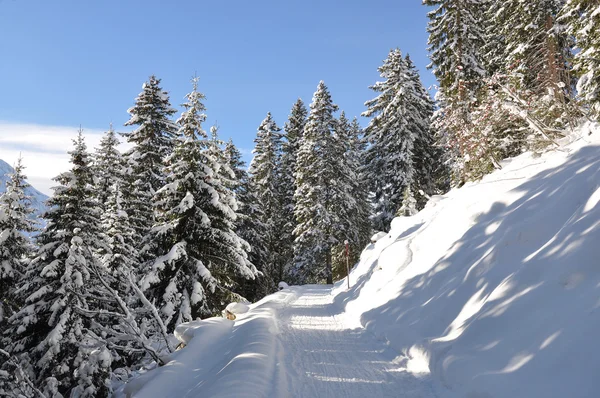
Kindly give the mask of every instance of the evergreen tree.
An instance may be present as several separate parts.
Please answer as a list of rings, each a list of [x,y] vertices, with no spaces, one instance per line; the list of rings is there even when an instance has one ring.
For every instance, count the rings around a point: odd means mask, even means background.
[[[93,170],[96,182],[96,196],[101,207],[103,208],[109,197],[112,187],[116,184],[122,187],[124,176],[124,160],[121,154],[117,148],[120,143],[114,130],[111,124],[109,129],[102,138],[94,156]]]
[[[350,144],[351,144],[348,162],[351,170],[355,170],[356,176],[353,186],[353,197],[355,198],[357,205],[355,218],[357,234],[354,241],[349,242],[354,250],[355,260],[357,260],[364,246],[369,243],[372,233],[372,229],[370,220],[371,216],[371,207],[368,196],[368,183],[366,174],[364,172],[364,160],[366,148],[365,141],[363,138],[363,131],[356,117],[354,118],[350,127]]]
[[[32,380],[39,389],[57,387],[61,394],[66,395],[74,388],[80,396],[107,396],[110,390],[108,375],[112,358],[105,346],[90,333],[90,319],[83,315],[87,309],[96,305],[89,295],[96,282],[91,276],[91,269],[96,260],[95,253],[104,247],[99,220],[100,210],[94,196],[92,170],[81,130],[74,143],[74,149],[70,152],[72,169],[54,178],[59,184],[48,203],[49,209],[45,216],[48,221],[47,228],[37,237],[40,248],[17,291],[25,305],[11,318],[3,339],[9,352],[18,357],[25,368],[31,367],[34,374]]]
[[[295,172],[297,168],[297,158],[302,138],[307,116],[307,110],[302,100],[298,99],[292,108],[287,122],[284,128],[285,133],[282,148],[280,161],[278,186],[280,191],[281,215],[282,225],[280,229],[279,244],[279,253],[282,265],[281,272],[278,276],[279,281],[286,280],[293,263],[294,251],[294,231],[297,225],[294,215],[295,205],[294,194],[296,189]]]
[[[206,118],[202,101],[204,97],[197,89],[197,79],[193,79],[193,92],[187,95],[188,102],[184,105],[185,109],[178,121],[180,138],[172,154],[168,157],[166,169],[166,185],[157,191],[154,200],[158,219],[151,232],[156,252],[160,254],[149,266],[141,283],[149,298],[157,303],[168,329],[172,331],[177,324],[203,316],[214,315],[221,310],[226,301],[236,297],[232,292],[237,277],[254,279],[256,271],[247,258],[246,249],[247,244],[234,233],[236,203],[231,189],[224,185],[220,176],[222,165],[211,152],[211,144],[201,125]]]
[[[281,148],[281,130],[274,121],[269,112],[258,128],[257,135],[255,140],[254,157],[250,165],[249,173],[252,187],[256,189],[256,194],[262,217],[259,221],[264,225],[265,235],[263,239],[267,255],[266,262],[257,265],[263,274],[264,294],[270,293],[276,290],[276,282],[283,277],[283,269],[284,265],[279,254],[281,217],[281,209],[279,179],[279,159]]]
[[[314,95],[298,154],[295,178],[297,187],[294,195],[297,226],[294,232],[297,236],[296,241],[294,267],[291,274],[298,282],[317,282],[325,279],[328,284],[332,283],[332,248],[338,243],[333,234],[333,228],[339,221],[336,215],[332,211],[333,202],[332,187],[333,176],[332,157],[336,143],[334,133],[337,122],[334,115],[338,108],[333,102],[330,94],[325,84],[321,81]]]
[[[246,165],[240,152],[230,140],[227,144],[224,152],[230,166],[236,177],[236,182],[234,190],[238,204],[238,212],[236,222],[236,233],[249,244],[250,250],[248,254],[250,262],[260,269],[262,264],[267,264],[268,252],[264,240],[267,234],[266,227],[263,223],[264,218],[264,214],[257,195],[257,189],[253,186],[246,170]],[[265,276],[261,274],[257,276],[257,281],[244,279],[243,277],[240,281],[241,289],[239,294],[252,301],[262,298],[261,294],[266,291],[263,281]]]
[[[577,51],[573,59],[573,69],[579,78],[577,86],[577,91],[580,97],[589,108],[590,112],[590,117],[598,119],[600,116],[600,33],[597,27],[600,26],[600,6],[597,1],[591,0],[568,0],[563,11],[561,21],[567,24],[567,32],[571,35],[575,37]]]
[[[346,275],[345,241],[348,240],[352,255],[351,262],[354,263],[368,238],[365,234],[366,229],[371,230],[368,226],[369,218],[368,204],[363,177],[359,171],[360,167],[361,147],[359,135],[361,130],[356,119],[351,123],[342,111],[336,125],[334,137],[336,142],[331,157],[334,171],[331,182],[332,209],[339,223],[333,227],[333,232],[337,245],[333,247],[333,276],[339,278]]]
[[[423,0],[423,4],[437,8],[428,13],[429,23],[427,31],[429,32],[429,49],[431,62],[429,66],[440,83],[440,88],[447,96],[456,98],[460,102],[469,101],[471,96],[476,93],[486,72],[482,65],[482,58],[479,50],[483,43],[483,31],[480,18],[483,9],[481,0]]]
[[[29,257],[34,248],[29,239],[29,235],[36,231],[36,223],[30,218],[34,211],[31,207],[30,199],[25,193],[25,189],[29,187],[27,183],[21,158],[19,158],[14,169],[6,183],[6,190],[0,197],[0,331],[2,331],[5,319],[22,305],[15,296],[15,286],[19,285],[28,267]]]
[[[159,86],[161,81],[154,76],[150,76],[149,81],[144,83],[142,91],[138,96],[135,105],[127,111],[131,116],[125,126],[138,126],[133,132],[121,133],[133,147],[125,154],[127,162],[128,185],[123,187],[126,210],[137,235],[135,240],[143,243],[140,247],[143,255],[146,250],[142,247],[148,243],[143,240],[153,225],[154,219],[152,204],[152,196],[164,185],[165,177],[163,173],[163,161],[173,150],[177,127],[169,118],[177,112],[170,105],[168,94]]]
[[[376,230],[388,230],[392,219],[396,214],[401,205],[404,189],[415,180],[415,163],[413,154],[415,143],[427,128],[426,122],[415,105],[416,100],[415,89],[408,66],[400,51],[396,49],[391,51],[382,66],[378,69],[384,81],[378,82],[370,88],[380,95],[364,104],[369,108],[362,115],[372,118],[365,131],[365,139],[370,145],[365,155],[367,177],[373,197],[375,213],[373,225]]]
[[[408,54],[405,59],[407,74],[407,115],[408,129],[416,133],[413,151],[413,160],[415,173],[412,185],[412,191],[417,198],[416,209],[422,209],[431,195],[445,192],[446,172],[443,162],[443,151],[435,145],[435,138],[431,126],[432,117],[435,109],[434,103],[422,83],[418,71]]]
[[[495,1],[489,1],[487,6],[496,11],[491,22],[504,39],[505,47],[502,55],[504,68],[504,72],[512,76],[517,82],[516,86],[519,91],[529,90],[540,96],[545,96],[550,92],[559,99],[570,87],[566,61],[570,55],[570,43],[567,37],[555,20],[564,3],[564,0],[536,0],[525,2],[521,0]]]

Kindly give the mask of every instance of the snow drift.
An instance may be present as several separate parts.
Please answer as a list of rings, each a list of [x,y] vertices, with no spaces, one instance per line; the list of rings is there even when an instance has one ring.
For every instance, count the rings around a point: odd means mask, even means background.
[[[600,132],[597,127],[594,134],[582,133],[575,142],[541,155],[526,154],[503,162],[503,168],[481,180],[432,199],[426,208],[415,216],[395,218],[390,232],[366,248],[350,276],[351,289],[347,291],[345,279],[336,283],[331,290],[335,316],[342,319],[347,330],[366,329],[373,339],[382,341],[398,353],[393,362],[401,365],[403,372],[431,380],[438,396],[480,398],[503,397],[588,397],[600,395],[600,343],[597,336],[600,327]],[[282,373],[295,374],[282,363],[283,352],[292,348],[283,346],[278,314],[304,289],[288,287],[254,304],[234,322],[223,320],[209,320],[181,327],[180,332],[189,346],[174,354],[169,365],[148,373],[153,381],[144,383],[137,396],[183,396],[199,394],[206,396],[291,396],[295,392],[285,390]],[[305,305],[302,309],[305,318],[322,310]],[[398,395],[402,395],[403,385],[397,385]]]

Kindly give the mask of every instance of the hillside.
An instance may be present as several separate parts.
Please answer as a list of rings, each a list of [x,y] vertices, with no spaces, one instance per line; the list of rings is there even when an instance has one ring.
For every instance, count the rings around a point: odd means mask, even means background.
[[[45,202],[48,198],[48,196],[42,193],[33,187],[32,186],[25,190],[26,195],[32,198],[31,199],[32,208],[36,210],[36,216],[39,217],[44,213],[46,209]],[[8,179],[7,175],[14,171],[13,167],[4,161],[0,159],[0,193],[5,192],[6,188],[6,183]]]
[[[292,286],[261,300],[234,321],[216,318],[181,325],[175,335],[188,346],[172,355],[167,365],[138,376],[117,392],[140,397],[195,396],[397,396],[486,398],[497,397],[588,397],[600,395],[600,345],[596,340],[600,325],[600,154],[600,129],[587,126],[561,147],[540,156],[529,153],[504,161],[501,170],[434,199],[417,216],[396,218],[389,233],[366,248],[351,273],[349,291],[345,279],[332,286]]]

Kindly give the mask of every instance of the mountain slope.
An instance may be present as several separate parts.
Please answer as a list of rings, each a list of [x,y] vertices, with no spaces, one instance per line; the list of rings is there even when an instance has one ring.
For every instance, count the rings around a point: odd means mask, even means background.
[[[330,287],[291,287],[258,302],[236,320],[213,319],[182,325],[177,334],[189,346],[174,354],[168,365],[134,379],[125,389],[135,396],[340,396],[423,396],[484,398],[499,397],[588,397],[600,395],[600,344],[597,340],[600,316],[600,128],[589,134],[583,129],[575,142],[537,157],[529,153],[503,162],[503,168],[477,182],[432,199],[426,208],[415,216],[394,219],[390,233],[367,247],[351,273],[349,291],[345,279]]]
[[[36,210],[36,214],[39,218],[46,210],[45,202],[48,198],[48,196],[42,193],[33,187],[30,187],[24,191],[30,198],[31,196],[32,208]],[[6,183],[8,179],[7,175],[13,172],[15,170],[9,164],[4,161],[0,159],[0,193],[5,192],[6,188]]]

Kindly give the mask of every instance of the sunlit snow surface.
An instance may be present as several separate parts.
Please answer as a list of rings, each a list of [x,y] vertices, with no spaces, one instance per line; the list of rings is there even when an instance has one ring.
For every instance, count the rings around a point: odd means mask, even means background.
[[[381,397],[595,397],[600,395],[600,251],[600,129],[588,136],[588,125],[559,149],[539,156],[527,154],[503,162],[503,169],[441,197],[434,197],[423,211],[414,216],[394,219],[391,232],[366,248],[350,276],[351,288],[348,292],[345,279],[332,287],[320,286],[289,287],[252,305],[247,313],[240,314],[235,322],[220,318],[183,325],[188,346],[174,354],[169,364],[131,381],[129,392],[138,397]]]

